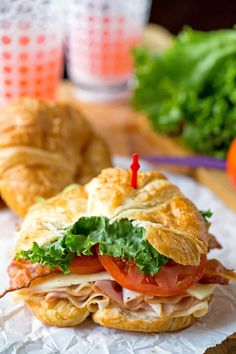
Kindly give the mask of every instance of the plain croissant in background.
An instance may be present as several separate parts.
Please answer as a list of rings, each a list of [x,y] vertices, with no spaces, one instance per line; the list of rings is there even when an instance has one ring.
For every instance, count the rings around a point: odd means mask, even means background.
[[[93,131],[90,125],[76,108],[67,104],[50,102],[25,98],[17,100],[3,108],[0,112],[0,195],[7,205],[19,216],[24,216],[30,206],[40,197],[48,198],[56,194],[71,183],[85,183],[100,172],[100,170],[111,165],[110,154],[105,144]]]

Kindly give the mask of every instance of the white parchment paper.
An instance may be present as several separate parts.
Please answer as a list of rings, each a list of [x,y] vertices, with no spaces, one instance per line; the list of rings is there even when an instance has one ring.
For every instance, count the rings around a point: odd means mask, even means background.
[[[236,283],[225,287],[218,286],[215,292],[215,296],[210,308],[208,315],[199,320],[198,323],[187,329],[173,334],[146,334],[131,332],[126,332],[104,328],[94,324],[89,319],[76,328],[61,328],[49,327],[40,323],[23,304],[13,303],[10,293],[0,301],[0,354],[53,354],[57,353],[78,354],[152,354],[202,354],[206,349],[219,343],[236,331]],[[236,269],[236,214],[227,209],[209,190],[189,178],[182,176],[169,175],[170,179],[179,186],[184,193],[195,202],[200,209],[212,209],[214,213],[212,231],[223,246],[223,250],[215,250],[211,252],[211,257],[216,257],[224,263],[227,267]],[[6,268],[10,261],[12,249],[17,237],[15,230],[19,221],[8,209],[1,209],[0,214],[0,286],[2,290],[7,284]],[[115,163],[121,167],[129,167],[130,160],[120,157],[115,159]],[[147,169],[151,166],[142,162],[142,169]]]

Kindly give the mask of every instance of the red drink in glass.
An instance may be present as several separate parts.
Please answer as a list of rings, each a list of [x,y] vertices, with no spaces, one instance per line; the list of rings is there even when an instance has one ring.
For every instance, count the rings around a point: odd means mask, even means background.
[[[92,101],[107,100],[118,98],[127,93],[132,73],[133,67],[131,49],[140,42],[141,39],[143,26],[148,16],[148,12],[150,4],[150,0],[140,0],[136,1],[130,0],[117,0],[113,2],[101,0],[90,0],[81,1],[74,0],[68,5],[67,12],[67,56],[69,75],[76,86],[76,91],[79,97],[83,99]]]
[[[56,0],[50,0],[44,3],[40,0],[34,1],[34,5],[31,0],[20,0],[13,2],[6,2],[5,8],[0,6],[0,105],[10,99],[25,96],[46,99],[54,99],[57,90],[62,68],[62,54],[61,7]],[[15,17],[11,16],[15,11]]]

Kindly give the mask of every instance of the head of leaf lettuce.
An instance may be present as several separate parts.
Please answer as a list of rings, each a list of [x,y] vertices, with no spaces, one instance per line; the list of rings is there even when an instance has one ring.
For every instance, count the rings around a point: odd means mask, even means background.
[[[149,118],[154,129],[160,132],[180,136],[187,146],[200,153],[217,157],[224,158],[232,140],[236,135],[236,29],[229,29],[206,32],[199,32],[186,27],[176,38],[168,49],[161,53],[153,53],[144,48],[134,48],[135,72],[135,86],[132,101],[135,108],[146,113]]]

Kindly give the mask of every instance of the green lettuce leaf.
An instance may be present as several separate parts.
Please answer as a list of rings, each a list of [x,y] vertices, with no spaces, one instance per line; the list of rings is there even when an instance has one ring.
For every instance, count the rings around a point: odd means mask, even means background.
[[[236,135],[236,29],[227,29],[208,32],[201,32],[195,31],[190,28],[185,28],[174,40],[172,46],[162,53],[151,53],[142,47],[134,49],[135,67],[135,88],[132,100],[135,108],[145,112],[149,116],[152,126],[158,131],[170,134],[179,135],[186,145],[198,152],[208,155],[224,158],[232,140]]]
[[[209,210],[199,210],[206,223],[208,224],[212,223],[210,221],[211,216],[212,218],[213,212],[212,213],[211,209],[207,209]]]
[[[124,260],[133,260],[138,267],[143,273],[153,275],[159,272],[161,266],[167,262],[168,258],[160,254],[146,241],[145,236],[146,230],[142,227],[134,226],[130,220],[124,219],[110,223],[108,218],[104,217],[82,217],[75,223],[65,231],[64,235],[56,241],[46,246],[40,247],[35,241],[31,250],[21,251],[16,255],[16,259],[22,259],[30,261],[32,263],[39,263],[53,269],[60,267],[64,273],[68,273],[72,262],[76,255],[92,255],[92,247],[98,244],[98,251],[100,255],[107,255],[115,257],[120,257]]]

